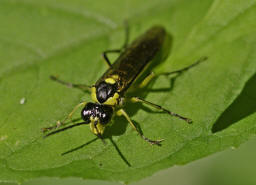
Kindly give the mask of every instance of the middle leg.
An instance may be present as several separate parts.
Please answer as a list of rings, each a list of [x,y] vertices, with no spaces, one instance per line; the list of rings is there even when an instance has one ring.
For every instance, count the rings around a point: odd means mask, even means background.
[[[122,45],[121,49],[117,49],[109,50],[104,51],[102,54],[104,60],[108,66],[109,67],[110,67],[111,69],[112,65],[107,55],[110,53],[120,53],[127,48],[127,47],[129,40],[129,29],[128,24],[125,20],[124,24],[125,28],[125,40],[123,46]]]
[[[132,97],[131,100],[133,102],[137,102],[144,103],[155,108],[163,111],[167,113],[172,116],[174,116],[187,122],[188,123],[192,123],[192,120],[188,118],[182,116],[178,114],[166,109],[161,106],[151,102],[145,100],[139,97]]]
[[[138,86],[138,88],[143,88],[147,86],[152,80],[153,79],[158,76],[165,75],[163,76],[167,76],[175,74],[179,74],[190,69],[191,68],[208,59],[206,58],[208,57],[203,57],[199,59],[199,60],[192,64],[188,66],[178,70],[169,72],[160,73],[156,75],[154,72],[152,72],[146,76],[143,80]]]

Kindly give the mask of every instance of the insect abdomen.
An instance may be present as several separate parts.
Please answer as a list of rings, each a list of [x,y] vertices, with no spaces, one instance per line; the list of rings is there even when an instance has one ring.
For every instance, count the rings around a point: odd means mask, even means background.
[[[128,47],[117,59],[112,65],[112,68],[108,69],[99,80],[97,83],[113,75],[118,75],[121,83],[122,83],[120,91],[126,90],[145,67],[156,55],[162,47],[165,37],[166,33],[164,28],[160,26],[154,26],[141,36],[134,41]]]

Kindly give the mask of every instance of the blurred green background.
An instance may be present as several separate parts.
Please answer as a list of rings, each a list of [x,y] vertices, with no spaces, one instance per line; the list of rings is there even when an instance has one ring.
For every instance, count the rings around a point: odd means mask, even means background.
[[[230,185],[256,185],[256,178],[255,174],[256,168],[256,157],[256,137],[248,142],[242,145],[237,149],[230,149],[196,161],[184,166],[176,166],[156,173],[152,176],[135,183],[132,183],[132,185],[156,185],[154,184],[163,185]],[[63,179],[53,178],[41,178],[33,180],[24,183],[21,185],[90,185],[118,185],[121,183],[115,183],[102,181],[90,180],[84,180],[76,178],[67,178]],[[16,185],[11,183],[0,183],[0,185]]]

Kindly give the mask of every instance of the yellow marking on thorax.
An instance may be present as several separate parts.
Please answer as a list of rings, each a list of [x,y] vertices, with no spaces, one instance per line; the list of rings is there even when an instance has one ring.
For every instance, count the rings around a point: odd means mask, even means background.
[[[115,74],[111,76],[113,79],[118,80],[119,79],[119,75]]]
[[[111,78],[106,78],[105,81],[106,83],[111,84],[115,84],[116,83],[115,79]]]
[[[118,104],[119,96],[119,94],[118,93],[114,93],[114,96],[107,99],[107,101],[106,101],[102,104],[114,106]]]
[[[112,75],[109,77],[105,79],[105,83],[106,82],[110,84],[115,84],[119,78],[119,75],[115,74],[113,75]]]

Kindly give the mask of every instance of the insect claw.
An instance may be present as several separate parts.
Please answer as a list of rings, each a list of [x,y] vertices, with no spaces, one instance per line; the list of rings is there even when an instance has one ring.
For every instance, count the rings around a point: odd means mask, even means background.
[[[161,139],[159,140],[151,140],[148,142],[152,145],[156,145],[161,146],[161,142],[165,140],[166,139]]]
[[[54,126],[49,127],[41,128],[41,131],[44,133],[50,131],[50,130],[58,128],[64,124],[62,122],[58,120],[56,123],[56,125]]]

